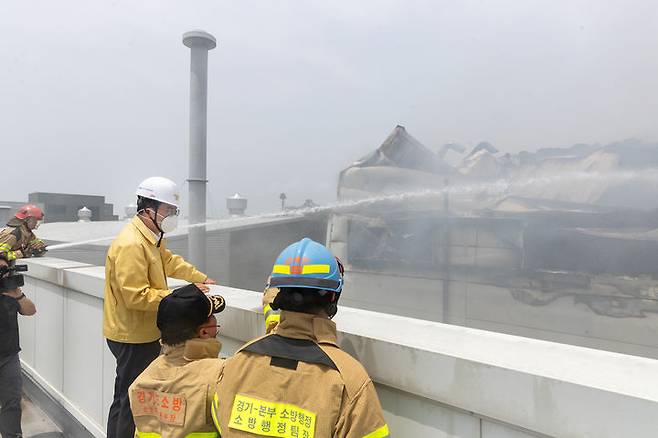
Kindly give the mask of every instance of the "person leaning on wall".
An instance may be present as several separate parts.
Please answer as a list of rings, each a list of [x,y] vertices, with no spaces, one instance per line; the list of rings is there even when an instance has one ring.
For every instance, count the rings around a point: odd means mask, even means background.
[[[131,408],[136,426],[136,436],[147,438],[187,438],[191,437],[212,438],[217,436],[213,422],[209,415],[213,391],[220,375],[224,360],[218,358],[222,344],[216,339],[220,327],[215,316],[226,308],[222,296],[204,294],[194,283],[175,290],[160,302],[157,315],[157,325],[161,332],[162,353],[132,384],[129,391]]]
[[[167,283],[167,277],[178,278],[194,284],[203,292],[209,292],[208,284],[216,283],[179,256],[174,254],[166,248],[165,234],[170,233],[176,228],[179,211],[180,198],[176,184],[171,180],[160,177],[151,177],[141,183],[136,191],[138,210],[136,216],[126,225],[110,246],[106,257],[103,330],[109,348],[117,363],[114,394],[108,417],[107,438],[127,438],[133,436],[135,428],[130,408],[128,389],[135,379],[160,353],[160,333],[156,325],[156,315],[160,301],[170,293]]]
[[[218,432],[222,438],[243,437],[254,435],[309,438],[386,438],[390,436],[374,385],[363,366],[354,358],[338,347],[336,324],[331,320],[338,310],[337,304],[342,292],[344,271],[338,259],[323,245],[306,238],[287,247],[276,259],[269,282],[272,311],[280,310],[278,324],[273,319],[268,326],[270,333],[241,347],[235,355],[226,360],[213,400],[211,413]]]

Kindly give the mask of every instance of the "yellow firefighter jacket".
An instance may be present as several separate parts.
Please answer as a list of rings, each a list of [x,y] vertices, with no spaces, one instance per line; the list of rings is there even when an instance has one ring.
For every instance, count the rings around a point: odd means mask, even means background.
[[[215,424],[222,438],[269,436],[292,438],[381,438],[390,437],[373,383],[360,363],[337,346],[336,325],[325,317],[286,311],[282,311],[280,322],[275,332],[246,344],[232,357],[227,359],[213,399],[212,411]]]
[[[12,225],[5,228],[0,231],[0,253],[4,253],[7,261],[10,261],[31,256],[31,250],[39,246],[43,246],[43,242],[36,237],[23,221],[14,223],[10,222]]]
[[[264,292],[262,300],[263,306],[263,312],[265,319],[265,323],[266,333],[270,333],[275,329],[278,324],[280,320],[280,310],[275,310],[271,308],[271,305],[279,291],[279,288],[267,287]]]
[[[134,381],[129,390],[130,403],[136,427],[136,436],[142,438],[213,438],[218,437],[210,412],[214,388],[219,377],[224,360],[218,358],[221,345],[216,339],[197,339],[188,340],[184,345],[172,346],[164,345],[162,354]]]
[[[105,277],[103,333],[105,337],[116,342],[133,343],[147,343],[159,339],[160,333],[156,325],[157,310],[160,300],[170,292],[167,285],[167,276],[184,280],[193,283],[206,281],[207,276],[197,270],[181,257],[166,249],[166,240],[163,239],[158,249],[155,236],[137,216],[132,221],[125,226],[110,247],[106,258]]]

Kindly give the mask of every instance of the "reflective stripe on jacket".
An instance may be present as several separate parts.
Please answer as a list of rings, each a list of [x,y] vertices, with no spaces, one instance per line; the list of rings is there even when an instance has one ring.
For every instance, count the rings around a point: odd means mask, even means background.
[[[7,261],[10,261],[25,257],[24,250],[37,242],[41,242],[27,226],[24,222],[17,226],[9,226],[1,230],[0,231],[0,253],[4,253]]]
[[[263,312],[265,319],[265,325],[266,333],[269,333],[273,331],[279,323],[280,319],[280,310],[275,310],[271,308],[271,304],[278,293],[280,289],[274,288],[269,287],[265,289],[262,300],[263,306]]]
[[[219,438],[219,434],[216,432],[193,432],[184,436],[184,438]],[[137,429],[135,436],[139,438],[161,438],[166,437],[158,433],[152,432],[141,432]]]

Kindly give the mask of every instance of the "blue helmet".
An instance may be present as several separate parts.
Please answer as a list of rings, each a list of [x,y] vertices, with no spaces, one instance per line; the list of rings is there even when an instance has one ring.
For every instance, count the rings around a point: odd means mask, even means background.
[[[292,244],[282,251],[277,258],[273,267],[269,285],[273,287],[281,288],[288,287],[318,289],[340,293],[343,286],[343,270],[341,264],[325,246],[308,238],[304,238],[300,241]]]

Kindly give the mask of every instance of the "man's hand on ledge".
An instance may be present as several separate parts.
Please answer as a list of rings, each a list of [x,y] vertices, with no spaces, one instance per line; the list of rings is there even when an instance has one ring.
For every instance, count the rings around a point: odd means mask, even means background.
[[[200,289],[203,293],[208,293],[210,290],[210,288],[206,285],[203,283],[195,283],[195,286]]]

